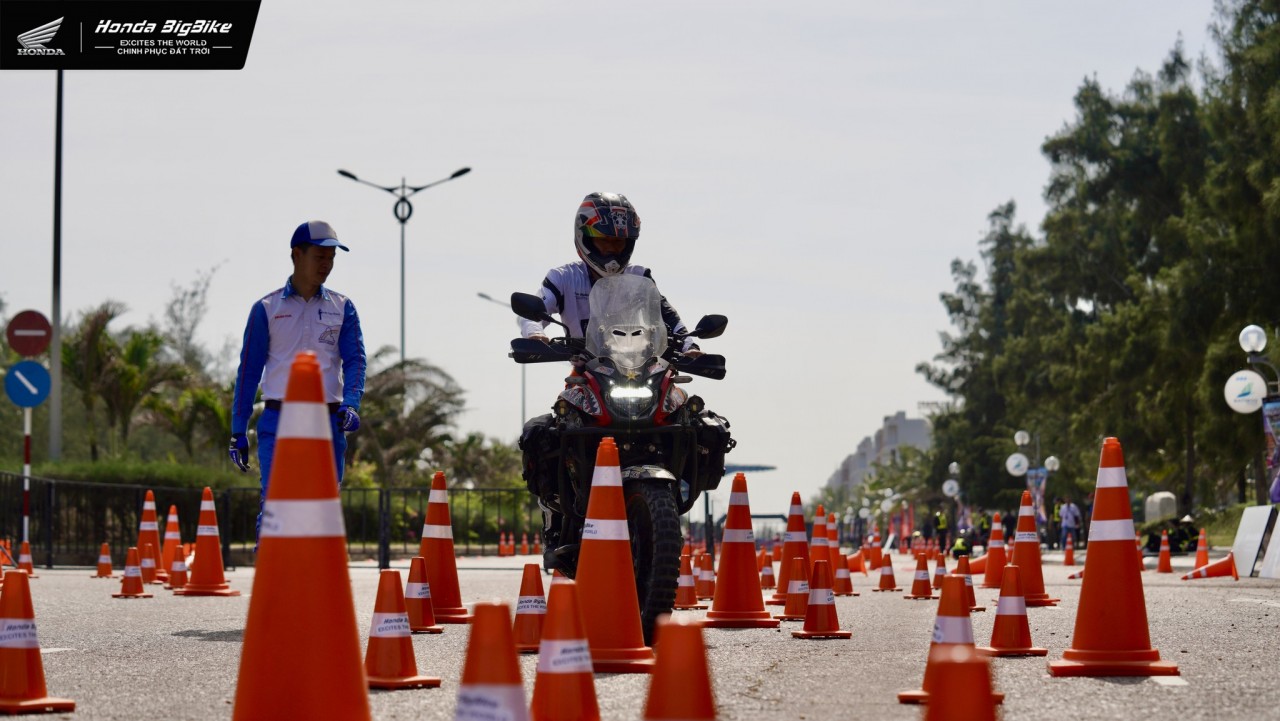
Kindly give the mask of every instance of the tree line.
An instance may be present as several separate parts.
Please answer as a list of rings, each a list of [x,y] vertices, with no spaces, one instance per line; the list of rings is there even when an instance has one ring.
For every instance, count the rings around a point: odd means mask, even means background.
[[[127,310],[123,304],[109,299],[64,321],[61,361],[64,381],[64,461],[112,460],[167,461],[225,471],[232,469],[226,451],[231,433],[231,405],[237,357],[231,343],[215,354],[198,341],[197,331],[206,311],[208,289],[217,267],[200,273],[188,286],[176,286],[159,322],[117,329],[115,321]],[[418,357],[399,361],[396,350],[386,346],[370,354],[359,431],[349,435],[346,485],[391,487],[426,486],[436,470],[444,470],[452,482],[477,487],[522,487],[520,453],[513,445],[475,433],[459,433],[454,423],[465,407],[464,392],[445,371]],[[0,458],[21,459],[21,434],[19,424],[4,423],[0,425]],[[11,349],[5,348],[5,368],[20,360]],[[0,327],[9,321],[4,299],[0,296]],[[257,485],[256,470],[243,479],[245,484]],[[250,425],[251,433],[262,407],[258,402]],[[36,435],[43,435],[38,418]]]
[[[916,369],[951,398],[932,418],[935,439],[923,481],[935,498],[951,461],[959,462],[967,500],[985,507],[1008,507],[1021,488],[1003,468],[1018,428],[1037,433],[1042,453],[1058,455],[1063,469],[1049,478],[1049,495],[1082,495],[1092,490],[1102,437],[1117,436],[1124,446],[1130,486],[1141,491],[1169,490],[1179,498],[1180,514],[1234,500],[1265,502],[1264,437],[1260,414],[1241,416],[1227,409],[1221,389],[1232,373],[1247,365],[1237,335],[1249,323],[1261,324],[1275,342],[1280,321],[1280,283],[1269,275],[1280,266],[1280,2],[1220,0],[1210,23],[1213,54],[1192,62],[1178,42],[1155,73],[1137,72],[1121,92],[1104,90],[1095,78],[1086,78],[1074,96],[1075,117],[1040,146],[1051,167],[1044,193],[1047,210],[1034,233],[1019,221],[1012,201],[992,209],[977,261],[958,259],[950,263],[955,288],[940,295],[952,328],[941,334],[941,352]]]

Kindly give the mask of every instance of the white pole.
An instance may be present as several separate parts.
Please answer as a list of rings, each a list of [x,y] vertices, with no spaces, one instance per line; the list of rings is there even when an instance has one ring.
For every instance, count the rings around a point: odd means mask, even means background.
[[[23,414],[24,436],[23,490],[23,508],[22,541],[29,542],[30,483],[31,467],[31,441],[32,411],[31,407],[26,407]]]

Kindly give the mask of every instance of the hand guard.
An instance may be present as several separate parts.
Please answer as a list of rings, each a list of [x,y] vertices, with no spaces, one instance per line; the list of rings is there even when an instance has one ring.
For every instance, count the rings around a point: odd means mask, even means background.
[[[360,418],[355,409],[348,406],[344,405],[339,407],[337,414],[340,429],[345,432],[353,432],[359,429],[360,425]]]
[[[229,445],[228,452],[231,461],[243,472],[249,472],[248,458],[248,442],[245,434],[233,434]]]

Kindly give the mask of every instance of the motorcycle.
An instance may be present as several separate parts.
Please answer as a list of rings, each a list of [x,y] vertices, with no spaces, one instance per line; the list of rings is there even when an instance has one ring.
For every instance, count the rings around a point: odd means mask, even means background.
[[[711,339],[722,334],[729,320],[723,315],[707,315],[690,332],[670,335],[661,315],[661,297],[652,281],[642,276],[625,274],[598,279],[589,296],[590,319],[584,337],[571,338],[568,327],[550,317],[539,296],[513,292],[510,307],[522,318],[561,325],[566,334],[548,341],[520,338],[511,341],[511,356],[517,363],[572,362],[575,367],[549,413],[527,421],[520,440],[524,480],[544,512],[544,565],[574,578],[598,444],[603,437],[612,437],[618,447],[634,573],[645,640],[651,644],[656,618],[671,611],[676,593],[683,540],[679,517],[690,511],[700,494],[717,488],[724,473],[724,457],[736,444],[729,432],[729,421],[706,408],[703,399],[680,388],[695,375],[718,380],[725,376],[725,361],[722,355],[703,354],[693,358],[680,352],[686,338]]]

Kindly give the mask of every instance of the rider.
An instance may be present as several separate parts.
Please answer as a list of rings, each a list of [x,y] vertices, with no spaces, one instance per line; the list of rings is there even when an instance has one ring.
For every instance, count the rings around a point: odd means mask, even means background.
[[[574,244],[580,260],[549,269],[538,291],[548,314],[558,314],[573,338],[584,338],[589,319],[589,293],[595,281],[607,275],[632,274],[652,279],[650,269],[629,263],[640,231],[640,219],[630,201],[623,194],[594,192],[585,197],[576,211],[574,223]],[[531,418],[525,425],[520,444],[525,456],[524,475],[530,491],[537,495],[537,470],[533,462],[538,436],[552,421],[550,414]],[[552,567],[553,552],[559,544],[560,515],[544,507],[544,542],[548,568]],[[683,333],[686,329],[677,312],[663,296],[661,300],[662,318],[670,333]],[[547,323],[520,318],[519,322],[522,337],[549,342],[544,331]],[[686,359],[702,355],[690,337],[686,338],[681,350]],[[575,358],[575,374],[583,364]]]
[[[543,280],[539,293],[549,314],[559,314],[561,320],[569,329],[570,337],[579,338],[584,337],[588,322],[590,290],[595,281],[604,276],[623,274],[641,275],[652,280],[651,270],[642,266],[629,264],[640,230],[640,218],[626,196],[613,193],[592,192],[586,196],[577,210],[574,223],[574,243],[580,260],[551,269]],[[677,312],[663,296],[661,303],[662,318],[671,333],[680,333],[686,330]],[[519,319],[522,337],[548,341],[544,332],[547,322]],[[691,339],[687,339],[682,350],[686,357],[695,357],[701,354]]]

